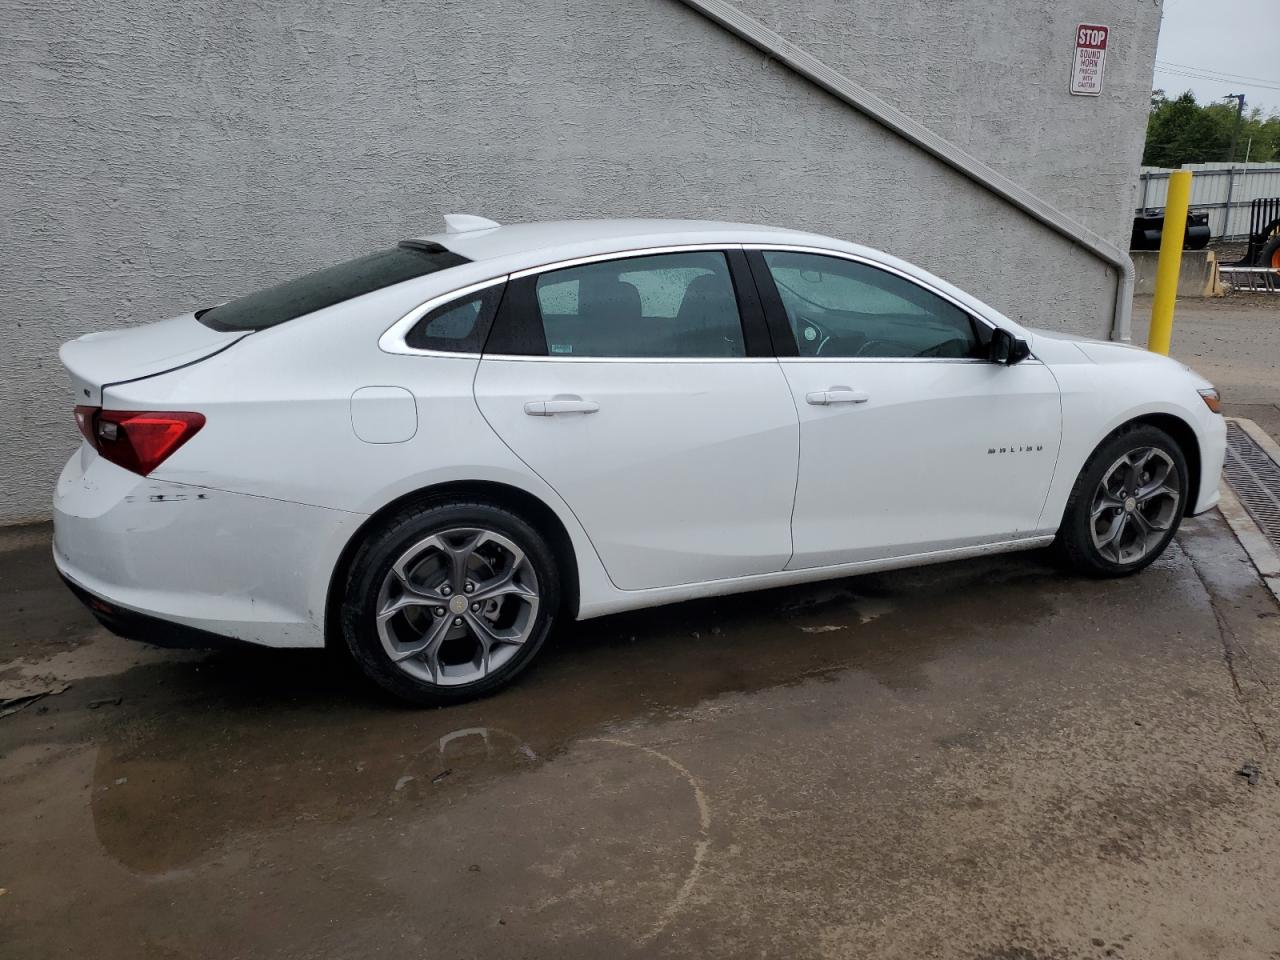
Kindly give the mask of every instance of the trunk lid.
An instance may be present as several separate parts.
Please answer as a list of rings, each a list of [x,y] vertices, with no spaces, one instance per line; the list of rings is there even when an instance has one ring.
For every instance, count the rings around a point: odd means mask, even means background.
[[[192,312],[155,323],[91,333],[66,343],[60,348],[59,357],[71,376],[77,404],[101,406],[103,387],[157,375],[199,361],[223,350],[253,332],[244,330],[226,331],[215,330],[200,323]]]

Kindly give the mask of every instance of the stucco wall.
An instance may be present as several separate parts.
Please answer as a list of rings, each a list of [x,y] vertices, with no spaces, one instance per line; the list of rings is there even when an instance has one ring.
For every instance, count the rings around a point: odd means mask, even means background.
[[[1009,0],[849,4],[848,0],[805,0],[806,17],[794,18],[788,5],[766,0],[736,0],[740,8],[853,80],[894,103],[902,111],[1126,250],[1132,225],[1134,184],[1144,142],[1161,12],[1160,0],[1066,0],[1056,3]],[[1095,98],[1067,94],[1076,28],[1081,22],[1110,26],[1103,96]]]
[[[90,330],[167,317],[439,225],[440,212],[467,211],[505,220],[616,215],[704,216],[806,227],[874,245],[922,263],[1022,321],[1104,335],[1115,281],[1105,266],[672,0],[561,0],[436,2],[428,6],[366,2],[0,0],[0,128],[0,319],[5,335],[0,357],[0,522],[44,516],[56,472],[75,443],[70,393],[55,355],[60,342]],[[1155,3],[1062,0],[1051,7],[999,0],[767,3],[743,0],[754,15],[1116,241],[1124,241],[1160,12]],[[1105,97],[1073,99],[1065,93],[1074,24],[1089,20],[1113,25]],[[994,65],[975,67],[975,49]]]

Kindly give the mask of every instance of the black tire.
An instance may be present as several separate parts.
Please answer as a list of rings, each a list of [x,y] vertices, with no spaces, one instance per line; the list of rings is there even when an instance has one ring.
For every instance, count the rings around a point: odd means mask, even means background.
[[[1123,426],[1100,444],[1084,465],[1071,492],[1054,547],[1060,558],[1073,570],[1092,577],[1118,577],[1131,575],[1145,568],[1161,554],[1175,534],[1186,508],[1186,498],[1190,489],[1186,459],[1179,445],[1163,430],[1147,424]],[[1147,533],[1150,521],[1145,525],[1137,524],[1131,512],[1139,512],[1136,506],[1128,506],[1108,507],[1106,515],[1115,518],[1108,522],[1105,516],[1096,521],[1099,527],[1120,521],[1120,513],[1130,512],[1121,525],[1122,533],[1128,523],[1135,523],[1134,539],[1144,534],[1143,552],[1121,562],[1105,553],[1104,549],[1120,550],[1120,545],[1100,549],[1094,536],[1095,522],[1092,511],[1103,502],[1100,486],[1119,461],[1127,455],[1147,449],[1160,450],[1172,463],[1177,479],[1177,503],[1170,507],[1164,494],[1159,502],[1160,514],[1167,514],[1167,528]],[[1147,520],[1147,514],[1141,513],[1138,519]]]
[[[530,664],[546,640],[560,605],[560,579],[555,557],[544,537],[524,518],[504,508],[481,502],[457,502],[410,506],[378,523],[365,537],[353,557],[345,583],[341,608],[341,633],[346,646],[363,674],[392,695],[418,705],[437,706],[462,702],[489,695],[509,683]],[[458,528],[478,528],[498,533],[519,547],[536,575],[539,602],[528,637],[505,662],[478,680],[454,685],[440,685],[410,674],[395,663],[385,648],[377,626],[377,606],[387,579],[399,557],[429,537]]]
[[[1257,266],[1268,267],[1275,269],[1280,269],[1280,234],[1269,239],[1262,248],[1257,259]]]

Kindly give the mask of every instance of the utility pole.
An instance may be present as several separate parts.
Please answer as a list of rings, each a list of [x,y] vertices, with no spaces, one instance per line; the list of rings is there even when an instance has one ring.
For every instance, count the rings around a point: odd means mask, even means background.
[[[1242,124],[1243,111],[1245,107],[1245,94],[1224,95],[1223,100],[1232,99],[1237,100],[1237,118],[1233,131],[1230,149],[1228,159],[1229,162],[1234,162],[1238,138]]]

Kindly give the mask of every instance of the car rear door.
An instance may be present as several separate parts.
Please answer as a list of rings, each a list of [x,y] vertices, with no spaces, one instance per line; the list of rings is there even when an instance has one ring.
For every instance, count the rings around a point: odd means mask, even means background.
[[[485,419],[517,456],[560,494],[581,521],[614,584],[623,589],[643,589],[780,571],[791,556],[790,519],[798,465],[798,420],[788,384],[771,349],[757,297],[741,250],[688,247],[590,257],[512,276],[475,378],[475,398]]]
[[[780,248],[748,251],[779,353],[793,353],[780,359],[801,419],[801,454],[793,524],[794,554],[789,569],[912,555],[1016,539],[1039,533],[1040,518],[1057,459],[1061,419],[1059,389],[1049,369],[1033,357],[1011,366],[983,359],[992,327],[949,296],[901,272],[851,256]]]

